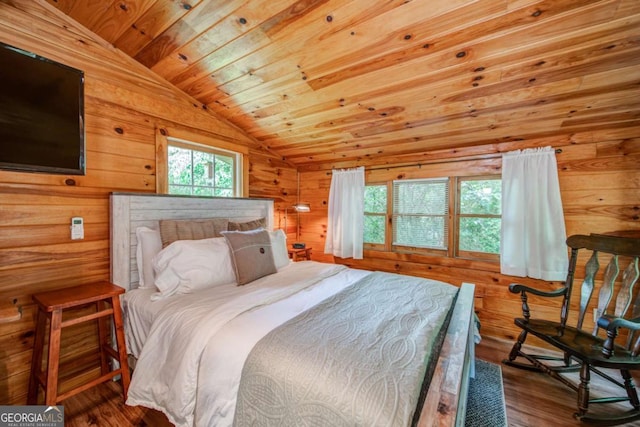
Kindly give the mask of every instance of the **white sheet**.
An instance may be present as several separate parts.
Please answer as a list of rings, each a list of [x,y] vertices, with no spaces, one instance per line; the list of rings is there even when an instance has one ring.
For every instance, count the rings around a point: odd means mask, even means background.
[[[137,327],[144,329],[144,322],[154,317],[131,382],[127,404],[145,406],[163,411],[171,421],[178,426],[202,425],[230,425],[233,420],[235,398],[243,363],[255,342],[275,327],[365,276],[368,272],[347,269],[343,266],[308,261],[292,264],[276,274],[264,277],[244,286],[220,286],[197,293],[171,298],[159,309],[142,310],[138,315],[127,315],[128,319],[137,318]],[[139,337],[131,340],[139,344],[145,339]]]

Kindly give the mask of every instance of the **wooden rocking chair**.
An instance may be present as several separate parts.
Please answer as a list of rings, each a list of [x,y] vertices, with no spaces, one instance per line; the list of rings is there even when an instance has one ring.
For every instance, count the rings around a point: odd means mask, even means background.
[[[599,235],[573,235],[566,240],[571,250],[570,264],[565,286],[554,291],[546,292],[518,284],[510,284],[509,291],[521,294],[523,317],[513,320],[522,330],[507,359],[502,362],[507,365],[546,373],[577,392],[577,412],[573,415],[578,419],[603,425],[613,425],[640,418],[640,403],[630,371],[640,369],[640,297],[633,291],[639,276],[640,239]],[[536,319],[531,318],[528,303],[528,294],[544,297],[563,298],[559,321]],[[615,396],[594,399],[590,398],[589,384],[591,373],[595,373],[621,387],[626,391],[626,396]],[[574,292],[578,296],[579,311],[575,327],[568,324],[576,265],[583,252],[592,251],[586,265],[582,286]],[[562,358],[528,354],[521,350],[529,332],[563,352]],[[595,403],[614,403],[628,400],[632,407],[629,411],[620,410],[618,414],[608,411],[605,416],[589,413],[589,405]],[[585,315],[590,307],[594,310],[594,326],[592,331],[583,330]],[[580,381],[571,381],[564,373],[580,370]],[[600,258],[609,261],[604,273],[598,274]],[[622,378],[617,379],[601,369],[619,370]],[[597,301],[592,307],[589,302],[595,290],[598,294]],[[619,275],[621,262],[628,262],[628,267]],[[524,357],[529,363],[515,362],[518,357]]]

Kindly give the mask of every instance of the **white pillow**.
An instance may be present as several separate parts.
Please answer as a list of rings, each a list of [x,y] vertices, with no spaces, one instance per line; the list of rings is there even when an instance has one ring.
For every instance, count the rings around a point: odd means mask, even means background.
[[[290,264],[291,261],[289,257],[286,242],[286,235],[282,229],[276,229],[278,230],[270,231],[269,233],[272,246],[272,251],[275,265],[278,270]]]
[[[233,267],[229,247],[223,237],[196,240],[180,240],[172,243],[157,254],[153,261],[153,266],[156,275],[155,284],[160,292],[161,296],[156,295],[154,299],[165,297],[176,294],[183,294],[190,293],[213,286],[236,283],[235,272]]]
[[[136,227],[136,233],[137,241],[136,260],[139,276],[139,288],[155,288],[155,274],[153,268],[152,260],[155,255],[162,250],[162,243],[159,230],[154,230],[147,227]]]

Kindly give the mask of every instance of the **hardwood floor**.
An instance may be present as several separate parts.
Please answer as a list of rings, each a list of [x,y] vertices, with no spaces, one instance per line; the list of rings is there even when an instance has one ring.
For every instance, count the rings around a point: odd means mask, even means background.
[[[585,425],[574,419],[572,415],[575,410],[575,393],[560,383],[540,373],[533,373],[502,365],[503,380],[506,400],[508,423],[510,427],[560,427]],[[157,411],[140,407],[131,407],[124,405],[119,384],[114,382],[108,382],[64,401],[66,426],[115,426],[119,427],[132,426],[145,426],[162,427],[171,425],[163,414]],[[499,364],[511,348],[512,343],[485,337],[476,348],[477,358]],[[605,386],[604,382],[594,378],[591,391],[596,392],[599,388]],[[626,424],[626,426],[640,426],[640,421]]]
[[[577,394],[569,388],[545,374],[527,371],[509,366],[501,365],[507,412],[508,426],[513,427],[526,427],[543,426],[548,427],[583,426],[587,425],[573,418],[576,407]],[[499,364],[507,357],[513,343],[495,339],[486,336],[476,348],[476,357],[483,360]],[[611,391],[617,395],[624,394],[623,390],[614,386],[596,375],[592,375],[590,391],[594,396],[601,390]],[[625,412],[631,406],[627,403],[617,403]],[[640,421],[624,424],[626,426],[640,426]],[[599,407],[592,405],[593,410],[606,411],[606,407]],[[537,354],[545,354],[544,350],[536,349]],[[637,377],[635,384],[639,384]],[[575,373],[575,379],[579,373]]]

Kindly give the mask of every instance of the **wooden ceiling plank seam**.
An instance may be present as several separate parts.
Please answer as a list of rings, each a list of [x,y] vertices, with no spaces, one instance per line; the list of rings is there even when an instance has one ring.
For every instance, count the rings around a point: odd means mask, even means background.
[[[321,40],[325,35],[332,34],[338,28],[344,28],[346,24],[337,23],[339,18],[342,23],[345,13],[344,9],[349,9],[353,11],[346,14],[347,21],[360,2],[352,1],[328,14],[315,10],[311,12],[307,20],[312,22],[323,21],[323,29],[316,29],[317,26],[302,24],[298,21],[290,24],[283,30],[274,35],[270,35],[272,43],[256,50],[217,70],[211,70],[211,73],[215,73],[215,80],[220,87],[250,74],[254,76],[259,75],[274,75],[267,68],[275,67],[283,69],[279,62],[285,62],[284,70],[292,70],[291,62],[295,62],[296,69],[298,61],[291,58],[298,56],[298,51],[316,43],[312,36]],[[388,0],[383,4],[376,3],[376,8],[368,9],[372,12],[364,13],[359,8],[356,17],[362,19],[389,10],[407,2],[396,0]],[[262,58],[269,58],[269,63],[265,64]],[[366,4],[370,4],[369,0],[361,0]]]
[[[426,68],[419,63],[415,64],[404,64],[394,68],[395,78],[386,77],[387,72],[378,72],[370,75],[370,81],[392,81],[391,87],[412,86],[416,79],[419,81],[432,78],[428,75],[425,75],[423,68]],[[324,93],[329,94],[336,92],[345,92],[349,86],[352,93],[354,90],[354,82],[357,86],[358,81],[348,81],[335,86],[333,91],[315,91],[313,100],[321,100]],[[429,61],[433,63],[432,70],[438,71],[437,65],[441,60],[446,58],[449,53],[444,53],[436,60],[432,59]],[[507,55],[499,46],[500,43],[493,43],[495,46],[494,51],[496,55]],[[528,53],[526,49],[520,49],[518,57],[524,58],[528,57]],[[548,46],[544,45],[540,45],[537,50],[541,53],[545,52]],[[484,62],[489,62],[489,60],[482,61],[482,58],[473,58],[479,66]],[[255,102],[260,102],[260,99],[256,99],[255,94],[249,93],[250,98]],[[421,69],[423,72],[416,77],[415,69]],[[457,67],[467,67],[466,61],[461,61],[462,63]],[[406,70],[406,76],[397,69]],[[365,85],[367,90],[371,91],[371,85]],[[451,53],[456,52],[453,48]],[[485,69],[490,67],[481,67]],[[512,51],[509,55],[513,55]],[[434,75],[433,78],[438,78]],[[336,99],[334,94],[333,99]]]
[[[73,3],[71,10],[66,14],[78,22],[82,22],[85,27],[91,30],[95,33],[93,30],[101,21],[100,20],[113,4],[119,0],[81,0]]]
[[[451,146],[458,144],[466,144],[475,139],[494,142],[507,141],[523,141],[532,137],[527,133],[531,126],[538,129],[540,124],[533,125],[531,119],[526,117],[523,119],[515,118],[507,122],[493,122],[487,119],[484,126],[479,122],[473,122],[473,125],[448,129],[446,126],[439,126],[443,129],[432,130],[431,136],[425,137],[419,132],[412,138],[407,134],[398,135],[398,139],[392,140],[390,135],[385,135],[384,143],[355,145],[351,149],[347,147],[324,151],[316,150],[312,153],[315,159],[324,152],[333,154],[348,153],[352,154],[356,153],[374,155],[388,155],[390,151],[406,150],[410,151],[418,148],[424,144],[434,144],[441,141]],[[637,126],[640,121],[635,119],[631,120],[614,122],[616,126],[624,127]],[[546,123],[552,122],[562,123],[565,118],[552,115],[543,117]],[[302,153],[294,155],[285,155],[284,157],[295,162],[297,158],[308,157]],[[473,136],[468,136],[469,132],[475,132]],[[565,127],[564,132],[571,131]],[[612,123],[606,122],[610,128]],[[574,125],[571,130],[578,129]],[[495,135],[498,131],[501,135]]]
[[[640,2],[633,0],[621,0],[615,18],[618,19],[640,13]]]
[[[184,71],[173,78],[167,79],[182,90],[187,86],[207,76],[215,75],[215,70],[230,63],[235,56],[239,54],[244,55],[254,49],[268,45],[272,41],[258,28],[256,28],[231,41],[199,61],[191,67],[185,69]],[[213,77],[211,81],[215,84]]]
[[[457,16],[456,26],[463,28],[483,19],[480,10],[489,14],[499,16],[505,7],[504,2],[496,1],[485,2],[484,8],[480,9],[478,2],[458,1],[431,3],[427,9],[422,2],[412,2],[366,21],[353,26],[322,40],[315,45],[317,52],[308,52],[300,61],[301,66],[312,78],[345,68],[339,64],[363,63],[372,55],[377,63],[379,57],[406,49],[406,44],[421,46],[429,42],[439,22],[454,14]],[[392,28],[389,32],[385,29],[394,22],[402,23],[399,29]],[[418,21],[413,23],[418,16]]]
[[[335,162],[344,162],[343,165],[349,164],[379,164],[387,159],[394,159],[399,156],[408,156],[413,158],[417,158],[421,152],[426,152],[431,150],[446,149],[450,149],[467,150],[469,146],[473,145],[480,146],[504,142],[500,141],[496,138],[488,137],[484,139],[479,139],[471,142],[467,141],[459,141],[455,138],[456,146],[451,143],[453,136],[447,135],[443,141],[431,140],[428,145],[422,144],[415,147],[407,145],[402,149],[400,149],[394,145],[382,155],[373,157],[368,153],[360,153],[353,155],[331,153],[320,155],[314,155],[311,160],[304,162],[296,162],[299,170],[301,170],[312,161],[318,165],[323,164],[335,164]],[[554,130],[553,133],[536,133],[523,140],[507,141],[512,142],[514,146],[524,146],[528,147],[532,146],[532,141],[540,140],[545,138],[557,140],[561,138],[561,134]],[[567,132],[572,136],[577,133],[588,133],[600,131],[608,131],[610,128],[600,126],[591,128],[587,127],[573,129]]]
[[[387,61],[380,61],[380,55],[375,55],[367,62],[351,60],[352,66],[345,69],[331,70],[332,65],[335,61],[328,63],[329,67],[324,66],[305,68],[311,77],[310,84],[315,89],[319,89],[348,78],[353,78],[386,67],[388,62],[394,64],[400,61],[410,61],[419,56],[429,55],[434,52],[456,46],[464,53],[464,45],[469,39],[474,40],[474,44],[490,39],[499,38],[515,41],[517,33],[524,28],[529,28],[546,23],[563,14],[576,4],[571,0],[545,0],[539,4],[512,11],[506,14],[498,14],[494,11],[489,11],[488,19],[478,19],[479,16],[486,17],[485,13],[479,14],[477,10],[471,9],[471,19],[464,26],[459,23],[445,33],[435,34],[427,33],[416,39],[412,55],[407,55],[400,51],[397,55],[390,55],[386,52]],[[456,17],[456,13],[451,13],[447,18],[453,21]],[[372,46],[368,46],[366,52],[379,50]],[[590,4],[599,0],[590,0]],[[429,46],[425,50],[425,42]]]
[[[401,93],[394,91],[394,101],[402,105],[407,96],[413,96],[419,99],[422,96],[419,94],[427,92],[433,96],[436,96],[438,92],[433,86],[422,86],[419,91],[410,90],[404,92],[407,94],[404,98]],[[566,63],[557,63],[565,58],[567,63],[571,63],[578,60],[579,55],[573,56],[569,56],[567,51],[563,51],[549,58],[545,58],[544,64],[553,64],[553,68],[557,70],[560,67],[565,67]],[[597,42],[601,49],[595,49],[602,53],[609,53],[614,50],[609,42]],[[444,83],[448,89],[456,85],[449,83],[452,81],[442,81],[441,87]],[[327,119],[341,124],[341,119],[337,117]],[[379,111],[383,111],[385,109],[379,109],[369,114],[369,118],[373,116]],[[621,43],[621,39],[614,42],[616,46],[624,45],[626,43]],[[411,109],[409,108],[403,110],[406,115],[411,115]],[[295,129],[296,127],[301,125],[299,118],[296,122],[296,126],[288,128],[291,129]],[[483,81],[483,85],[485,85],[492,80],[484,78]],[[637,37],[632,37],[631,40],[634,44],[637,42]],[[584,48],[584,52],[590,52],[592,48]],[[260,123],[264,127],[264,122],[259,119],[256,122]],[[317,123],[317,119],[311,118],[307,120],[307,122],[312,120]],[[326,109],[323,109],[324,113],[324,117],[328,115]],[[489,73],[484,72],[481,76],[486,77]],[[375,105],[379,103],[372,99],[372,104]],[[518,75],[514,73],[505,73],[505,75]],[[548,65],[546,72],[552,65]],[[464,81],[468,78],[460,78]],[[336,117],[340,112],[336,111]],[[250,127],[249,129],[253,134],[253,131]],[[420,114],[419,111],[414,114]],[[575,52],[579,52],[577,48]],[[515,69],[515,65],[512,69]]]
[[[251,35],[252,31],[262,33],[258,36],[254,35],[252,37],[266,38],[261,46],[272,42],[263,30],[265,26],[269,26],[273,29],[274,22],[291,22],[291,17],[298,8],[302,12],[314,7],[317,4],[321,4],[325,1],[312,2],[301,0],[292,5],[290,1],[284,1],[280,3],[268,0],[261,8],[255,4],[234,12],[232,21],[235,25],[238,20],[235,15],[246,16],[245,23],[246,27],[239,33],[228,38],[220,44],[219,49],[226,49],[222,56],[232,57],[225,62],[234,61],[233,55],[238,54],[241,58],[245,55],[238,45],[244,44],[255,49],[256,45],[251,42],[242,41],[242,36]],[[168,79],[178,86],[187,85],[194,80],[201,79],[214,72],[218,68],[217,64],[220,54],[213,51],[210,56],[196,55],[191,64],[186,63],[186,67],[178,68],[181,73],[177,75],[168,67],[162,70]],[[276,13],[265,21],[261,21],[258,17],[257,11],[261,14]],[[228,34],[230,32],[218,30],[218,33]],[[234,46],[226,47],[233,42]],[[189,81],[182,83],[185,78]],[[189,68],[196,67],[195,71]],[[217,56],[215,62],[213,56]],[[210,67],[212,63],[214,68]]]
[[[569,103],[577,103],[576,98],[575,96],[571,96],[562,95],[560,96],[555,97],[558,98],[562,98],[562,96],[565,96]],[[422,128],[421,130],[424,135],[430,135],[428,134],[426,129]],[[549,100],[551,101],[545,103],[545,105],[549,105],[554,103],[553,99]],[[613,87],[611,87],[613,93],[615,93],[615,91]],[[274,149],[280,149],[280,147],[274,147]],[[386,144],[384,141],[380,143],[382,144]],[[397,144],[397,139],[396,141],[392,141]],[[423,136],[423,138],[427,137],[428,136]],[[314,147],[317,149],[320,147]],[[515,108],[516,106],[511,105]],[[523,109],[523,111],[527,111],[525,110]]]
[[[296,115],[297,112],[294,109],[293,111],[289,111],[292,115]],[[322,97],[320,93],[316,94],[319,99],[322,100]],[[392,92],[395,94],[397,93],[397,90],[394,89]],[[336,104],[333,100],[329,102],[331,102],[335,105]],[[261,120],[257,120],[258,123],[259,121],[262,125],[261,121],[262,122]],[[599,43],[602,43],[602,41],[598,40]],[[421,84],[417,84],[418,86],[422,86]]]
[[[295,155],[304,155],[306,150],[313,152],[317,151],[319,147],[309,146],[311,143],[308,145],[297,145],[289,147],[285,146],[280,146],[272,147],[285,157],[289,157]],[[537,119],[537,117],[526,110],[522,109],[519,114],[515,112],[511,114],[506,113],[507,109],[505,108],[504,118],[500,116],[498,112],[492,119],[498,124],[502,122],[507,122],[516,119],[519,117],[533,118]],[[607,114],[613,114],[609,112],[613,107],[604,107],[600,108],[586,110],[590,113],[587,117],[593,116],[597,118]],[[383,141],[378,143],[368,144],[369,149],[378,147],[383,148],[389,145],[387,141]],[[634,120],[637,120],[637,116],[640,105],[635,105],[633,110],[629,112],[624,112],[621,114],[635,114]],[[560,110],[567,110],[576,103],[568,102],[564,105],[560,106]],[[561,111],[557,113],[558,117],[574,117],[570,114],[564,113]],[[580,118],[586,123],[589,118]],[[356,141],[351,141],[350,144],[360,144]],[[614,108],[616,113],[622,108]],[[330,151],[340,151],[336,147]],[[444,119],[447,120],[446,116]]]
[[[94,33],[113,44],[115,40],[119,37],[142,15],[157,1],[155,0],[117,0],[108,8],[100,18],[97,24],[91,28]]]
[[[329,46],[326,47],[314,45],[315,47],[313,57],[318,56],[314,54],[317,51],[333,51]],[[276,74],[275,76],[267,78],[267,76],[263,77],[263,81],[282,79],[283,76]],[[491,0],[492,4],[498,5],[500,6],[493,6],[499,9],[503,8],[502,2],[498,0]],[[238,96],[240,92],[230,92],[230,96]],[[295,72],[296,76],[300,74],[298,71]],[[423,49],[421,43],[420,45],[420,49]],[[334,41],[331,41],[331,44],[335,44]],[[401,39],[398,35],[396,38]],[[402,32],[403,36],[406,32]],[[246,88],[241,91],[242,93]],[[265,75],[264,71],[262,74]],[[302,61],[297,61],[300,62]]]
[[[362,158],[369,158],[373,155],[380,157],[398,154],[414,153],[436,148],[465,148],[471,145],[480,145],[511,141],[526,145],[528,140],[541,137],[557,135],[559,131],[539,131],[537,124],[529,122],[519,122],[518,127],[519,137],[506,139],[494,134],[501,130],[509,134],[511,129],[498,127],[490,129],[480,127],[467,129],[463,131],[456,130],[440,133],[437,137],[421,141],[401,140],[391,144],[384,150],[367,149],[349,153],[341,152],[327,153],[326,158]],[[568,133],[584,132],[588,130],[611,129],[610,125],[588,125],[563,129]],[[616,125],[620,128],[638,127],[638,122],[626,122]],[[468,132],[476,133],[475,137],[469,137]],[[320,159],[320,155],[314,153],[314,159]],[[515,127],[516,123],[510,126]],[[290,160],[295,161],[295,159],[289,158]]]
[[[170,54],[166,56],[151,67],[155,71],[174,84],[178,83],[187,76],[204,69],[204,64],[207,59],[215,55],[218,50],[254,31],[263,32],[260,30],[261,16],[271,16],[272,10],[284,7],[293,0],[281,0],[277,1],[261,0],[262,4],[252,4],[251,8],[241,5],[230,13],[202,32],[198,32],[197,36],[180,46],[175,52],[179,52],[178,55]],[[201,71],[205,74],[211,74],[205,71]],[[262,37],[266,37],[263,33]]]
[[[189,89],[185,87],[183,87],[181,82],[179,81],[173,81],[176,85],[180,87],[189,92]],[[205,68],[209,73],[213,73],[217,72],[216,70],[212,69],[209,67],[205,66]],[[199,78],[202,78],[202,72],[200,76]],[[232,49],[236,51],[238,50],[236,49]],[[297,73],[299,74],[300,72],[298,71]],[[304,75],[304,72],[301,73]],[[303,79],[305,79],[304,76]],[[196,79],[198,78],[197,76]],[[495,0],[491,0],[493,1]]]
[[[189,0],[189,2],[169,1],[157,0],[126,29],[118,38],[112,41],[114,45],[133,58],[143,49],[156,38],[203,0]]]
[[[207,0],[201,2],[189,9],[186,13],[167,28],[150,43],[138,52],[134,58],[150,69],[166,57],[173,54],[177,54],[180,47],[199,35],[199,27],[203,22],[207,24],[202,30],[214,25],[244,3],[242,0]]]

